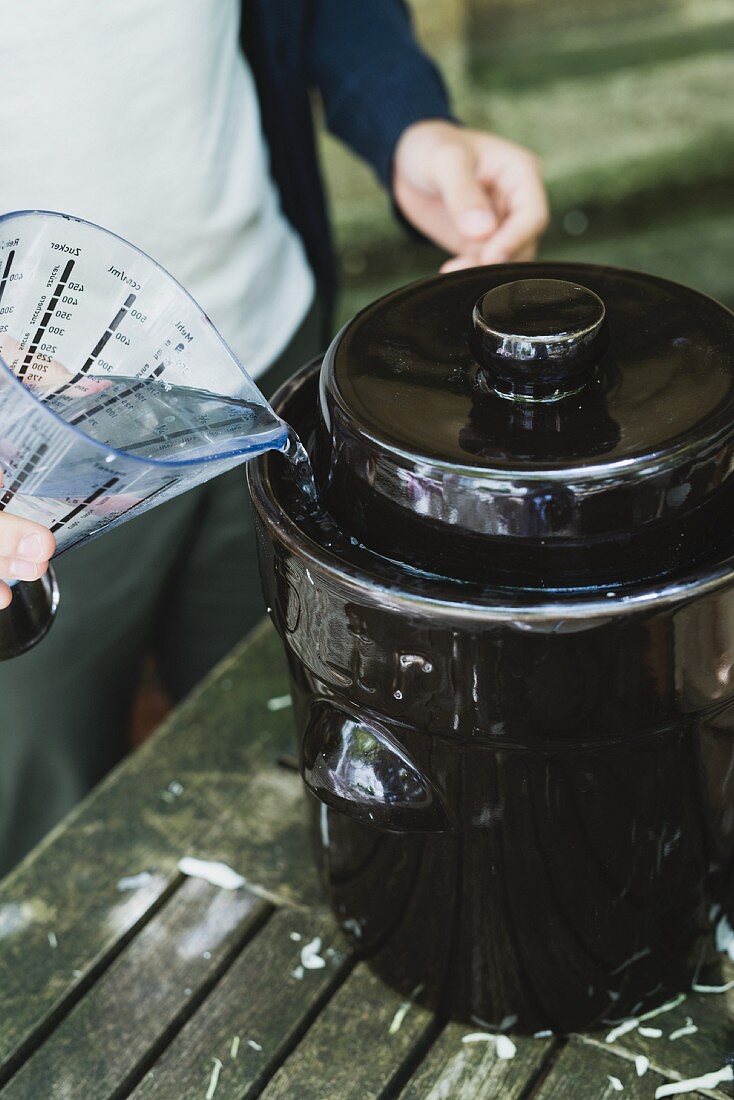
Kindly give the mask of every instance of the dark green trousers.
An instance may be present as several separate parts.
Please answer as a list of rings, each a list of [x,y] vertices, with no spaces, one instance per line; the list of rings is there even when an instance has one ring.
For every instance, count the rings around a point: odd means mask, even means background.
[[[264,610],[260,589],[255,543],[244,471],[242,466],[163,505],[59,559],[56,569],[62,599],[57,618],[48,636],[32,652],[0,665],[0,876],[7,872],[128,751],[131,703],[145,656],[154,653],[163,684],[178,702],[262,617]],[[321,334],[318,308],[314,306],[286,351],[258,382],[267,396],[320,349]]]

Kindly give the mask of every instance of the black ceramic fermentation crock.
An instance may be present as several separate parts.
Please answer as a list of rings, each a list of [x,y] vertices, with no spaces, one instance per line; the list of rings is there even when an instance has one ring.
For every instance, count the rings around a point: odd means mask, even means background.
[[[278,394],[277,409],[308,444],[324,508],[309,515],[282,456],[263,457],[250,465],[265,594],[289,660],[302,761],[325,884],[338,917],[388,982],[445,1013],[497,1027],[570,1030],[637,1012],[688,985],[704,958],[713,907],[725,899],[734,827],[734,316],[692,290],[638,273],[592,266],[543,264],[482,268],[436,278],[391,294],[359,314],[335,339],[321,365],[311,364]]]

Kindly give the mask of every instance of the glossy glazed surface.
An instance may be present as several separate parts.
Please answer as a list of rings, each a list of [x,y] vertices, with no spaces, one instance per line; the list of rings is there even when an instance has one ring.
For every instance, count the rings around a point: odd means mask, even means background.
[[[293,474],[295,467],[275,453],[260,464],[251,464],[247,471],[251,490],[270,522],[278,527],[279,539],[306,562],[316,565],[335,584],[352,586],[360,598],[401,613],[412,612],[415,606],[441,619],[520,622],[540,631],[551,621],[557,630],[575,630],[577,621],[603,621],[650,606],[667,607],[726,587],[734,575],[734,553],[723,513],[715,516],[719,529],[727,532],[727,538],[704,540],[696,527],[685,530],[679,546],[670,542],[665,546],[669,561],[680,559],[690,565],[690,548],[695,546],[699,568],[672,569],[651,583],[646,576],[644,559],[635,555],[629,577],[619,584],[605,572],[600,583],[588,574],[582,587],[554,587],[549,578],[540,589],[523,583],[517,554],[507,575],[461,577],[455,543],[446,555],[447,569],[440,574],[412,567],[372,551],[342,528],[325,506],[314,511]],[[312,361],[278,392],[279,405],[297,427],[313,458],[320,423],[317,406],[321,360]],[[389,537],[392,517],[388,516],[372,534]],[[542,549],[536,541],[526,545],[533,557]],[[418,555],[423,547],[420,541],[411,548]],[[428,539],[427,529],[422,528],[421,541]]]
[[[591,380],[608,346],[608,333],[604,303],[595,293],[576,283],[558,279],[528,278],[502,284],[482,295],[473,309],[474,353],[482,369],[477,381],[488,389],[508,398],[522,401],[558,401],[577,392]]]
[[[698,560],[689,539],[693,526],[708,527],[702,543],[732,534],[712,517],[732,514],[726,502],[734,456],[734,318],[729,311],[697,293],[653,277],[584,265],[509,265],[448,275],[396,292],[364,311],[340,335],[325,357],[321,389],[321,421],[315,458],[323,493],[341,527],[380,553],[433,571],[491,582],[518,569],[518,584],[575,584],[584,575],[616,581],[633,577],[624,558],[639,560],[641,576],[653,576]],[[489,288],[529,275],[577,280],[605,302],[609,344],[589,382],[578,393],[554,402],[517,403],[493,393],[476,360],[471,310]],[[688,521],[698,507],[709,510],[700,523]],[[530,559],[526,541],[535,542],[536,561]]]
[[[734,585],[723,578],[715,589],[676,603],[650,601],[623,615],[613,599],[606,618],[596,609],[584,618],[564,617],[562,599],[557,612],[495,619],[490,605],[467,612],[459,588],[415,577],[353,545],[330,524],[309,526],[299,513],[285,464],[277,456],[258,461],[250,470],[266,599],[288,655],[305,780],[312,793],[314,840],[334,910],[386,980],[408,995],[421,985],[420,999],[468,1022],[475,1015],[495,1026],[509,1019],[521,1030],[581,1028],[653,1005],[689,982],[704,954],[711,904],[721,899],[734,851]],[[314,371],[292,386],[278,409],[306,439],[314,427]],[[391,592],[402,587],[417,594],[412,603],[395,604]],[[444,594],[439,612],[425,596],[435,588]],[[314,553],[321,529],[325,545]]]
[[[724,430],[731,434],[734,415],[734,316],[725,307],[692,290],[655,277],[634,272],[580,264],[515,264],[481,268],[438,277],[396,291],[363,310],[342,332],[325,359],[325,388],[363,431],[385,445],[426,460],[521,472],[525,468],[581,467],[631,458],[638,459],[685,444],[697,444]],[[516,451],[513,438],[495,444],[488,434],[480,455],[464,446],[462,434],[485,395],[476,391],[472,312],[476,301],[493,287],[521,278],[576,280],[604,302],[611,340],[602,368],[605,413],[617,429],[604,448],[585,453],[572,432],[565,435],[567,449],[544,461],[537,453],[526,459],[521,430]]]

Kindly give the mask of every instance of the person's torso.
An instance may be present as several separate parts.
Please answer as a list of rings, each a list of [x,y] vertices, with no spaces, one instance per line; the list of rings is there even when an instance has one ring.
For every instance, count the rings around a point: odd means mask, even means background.
[[[0,0],[0,62],[4,76],[0,108],[0,211],[34,208],[55,209],[97,222],[133,241],[169,269],[196,297],[248,368],[257,374],[280,352],[305,312],[313,294],[313,280],[298,237],[280,212],[276,191],[270,179],[252,76],[239,48],[239,0],[130,0],[124,5],[85,0]]]

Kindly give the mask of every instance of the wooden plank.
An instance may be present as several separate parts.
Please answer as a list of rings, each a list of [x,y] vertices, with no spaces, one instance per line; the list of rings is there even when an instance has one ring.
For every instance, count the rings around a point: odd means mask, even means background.
[[[321,1014],[262,1094],[263,1100],[324,1100],[377,1100],[387,1094],[393,1084],[399,1079],[404,1066],[429,1042],[437,1026],[430,1013],[416,1005],[410,1005],[398,1029],[390,1031],[400,1019],[401,1007],[406,1004],[398,993],[383,985],[364,963],[358,965]]]
[[[215,1100],[239,1100],[259,1091],[275,1071],[303,1033],[322,1002],[352,964],[333,923],[318,921],[306,914],[283,910],[276,913],[237,959],[226,975],[132,1094],[135,1100],[182,1100],[204,1096],[217,1058],[221,1063]],[[320,954],[327,964],[321,969],[299,971],[301,949],[318,936],[322,942]],[[293,934],[302,937],[294,942]]]
[[[697,1076],[724,1066],[732,1051],[731,1035],[734,1018],[734,988],[724,994],[689,994],[679,1007],[643,1022],[643,1027],[659,1028],[663,1034],[659,1038],[642,1035],[638,1030],[631,1031],[610,1044],[606,1043],[604,1034],[583,1037],[586,1044],[607,1050],[628,1060],[639,1054],[647,1056],[654,1069],[671,1080],[679,1080]],[[734,979],[734,966],[727,959],[717,974],[711,978],[711,984],[720,985]],[[689,1019],[698,1030],[694,1033],[670,1040],[670,1036],[686,1025]],[[723,1097],[732,1096],[731,1086],[722,1087],[707,1094]]]
[[[554,1040],[513,1037],[517,1050],[514,1058],[510,1060],[498,1059],[494,1043],[462,1044],[462,1037],[477,1029],[451,1022],[443,1031],[431,1048],[416,1072],[400,1094],[399,1100],[488,1100],[493,1097],[509,1100],[519,1100],[526,1095],[529,1088],[554,1046]]]
[[[314,874],[299,777],[276,764],[279,754],[293,752],[294,738],[291,709],[268,711],[267,701],[288,691],[280,645],[270,624],[264,624],[200,687],[150,742],[110,775],[20,867],[0,884],[0,1082],[36,1041],[38,1036],[77,997],[162,901],[177,879],[176,862],[186,853],[227,861],[247,876],[248,882],[290,904],[318,900],[320,893]],[[121,893],[116,886],[121,878],[145,871],[152,876],[141,889]]]
[[[667,1082],[665,1078],[649,1069],[641,1078],[637,1073],[634,1064],[623,1060],[609,1051],[587,1045],[574,1038],[563,1051],[537,1092],[533,1094],[533,1100],[568,1100],[573,1097],[585,1100],[652,1100],[657,1087]],[[622,1092],[615,1089],[610,1077],[616,1078],[622,1084]],[[687,1094],[695,1100],[704,1094],[698,1093]]]
[[[180,889],[113,964],[2,1091],[2,1100],[66,1100],[70,1097],[104,1100],[123,1094],[141,1066],[162,1043],[181,1017],[192,1011],[240,947],[272,909],[269,905],[243,889],[228,892],[196,879],[186,879]]]

